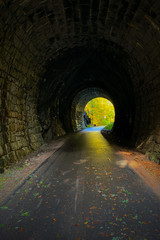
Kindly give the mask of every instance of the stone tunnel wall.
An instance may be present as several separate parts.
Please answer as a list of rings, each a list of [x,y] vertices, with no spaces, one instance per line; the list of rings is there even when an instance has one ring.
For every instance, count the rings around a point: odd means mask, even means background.
[[[0,122],[0,140],[1,138],[0,147],[1,165],[1,169],[8,167],[12,163],[16,162],[16,161],[21,159],[30,152],[39,148],[43,141],[41,135],[41,127],[38,120],[37,113],[37,106],[36,101],[37,89],[33,87],[33,90],[27,91],[23,85],[23,83],[19,84],[16,79],[11,76],[9,76],[5,73],[1,71],[0,80],[0,84],[1,88],[0,93],[0,111],[1,115]]]
[[[50,103],[46,104],[42,107],[39,108],[38,113],[40,122],[42,129],[42,136],[45,142],[46,140],[46,142],[50,141],[56,137],[62,136],[66,134],[66,132],[63,127],[63,125],[60,119],[59,114],[59,100],[53,99],[55,100],[51,100]]]
[[[0,50],[1,54],[0,55],[0,171],[7,167],[11,164],[21,159],[30,152],[39,148],[43,141],[41,134],[41,126],[40,126],[37,114],[37,100],[39,91],[37,87],[37,83],[38,79],[36,75],[31,67],[30,62],[31,53],[26,51],[26,46],[19,39],[15,34],[14,38],[17,40],[13,42],[12,36],[9,31],[10,30],[8,27],[8,35],[7,32],[4,40],[3,38],[3,45],[1,41]]]
[[[149,159],[160,161],[160,40],[160,0],[122,1],[118,0],[66,1],[48,1],[0,0],[0,163],[2,169],[12,162],[16,161],[31,151],[38,148],[43,141],[41,135],[46,122],[49,114],[51,118],[51,134],[51,138],[60,133],[69,132],[72,128],[72,122],[67,112],[70,114],[73,99],[79,91],[92,87],[102,88],[111,94],[115,104],[120,128],[116,130],[122,137],[127,134],[125,125],[131,126],[128,134],[133,144],[149,155]],[[52,76],[44,81],[47,72]],[[57,65],[53,63],[55,59],[60,59]],[[128,100],[129,104],[123,104]],[[125,115],[125,120],[121,115]]]
[[[153,160],[159,163],[160,163],[160,79],[159,72],[157,76],[157,71],[151,73],[151,68],[147,75],[146,73],[146,77],[148,80],[148,85],[144,84],[138,89],[137,90],[138,92],[136,102],[137,106],[136,110],[135,125],[133,136],[134,140],[138,135],[137,140],[135,146],[149,157],[150,160]]]

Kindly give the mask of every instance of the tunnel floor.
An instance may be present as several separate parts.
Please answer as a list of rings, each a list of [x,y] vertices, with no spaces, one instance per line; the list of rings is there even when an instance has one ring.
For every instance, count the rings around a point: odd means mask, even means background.
[[[114,240],[125,239],[139,239],[156,240],[160,239],[160,203],[159,199],[128,166],[122,168],[120,163],[122,159],[113,149],[103,136],[99,132],[100,128],[95,127],[77,133],[70,136],[64,144],[49,158],[11,195],[4,201],[0,209],[0,239],[28,239],[33,240],[42,239],[66,239],[71,240],[110,239]]]

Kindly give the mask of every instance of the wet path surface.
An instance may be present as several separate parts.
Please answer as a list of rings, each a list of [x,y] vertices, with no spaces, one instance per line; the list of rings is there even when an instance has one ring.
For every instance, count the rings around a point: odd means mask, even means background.
[[[7,200],[1,205],[0,212],[0,239],[20,239],[37,240],[44,239],[89,240],[110,239],[115,240],[126,239],[130,240],[134,239],[143,240],[160,240],[160,201],[133,171],[124,164],[125,162],[112,148],[100,133],[97,127],[92,129],[83,131],[77,134],[72,135],[63,146],[48,159],[40,168],[36,170],[18,190]]]

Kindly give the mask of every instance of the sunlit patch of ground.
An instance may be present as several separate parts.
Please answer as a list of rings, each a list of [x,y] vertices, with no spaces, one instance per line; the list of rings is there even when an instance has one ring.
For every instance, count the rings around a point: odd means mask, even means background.
[[[121,168],[128,166],[134,170],[144,181],[147,185],[151,187],[154,192],[160,197],[160,165],[155,162],[148,160],[145,154],[140,153],[132,150],[130,150],[114,145],[115,150],[116,148],[117,153],[121,155],[123,158],[123,160],[117,163]]]

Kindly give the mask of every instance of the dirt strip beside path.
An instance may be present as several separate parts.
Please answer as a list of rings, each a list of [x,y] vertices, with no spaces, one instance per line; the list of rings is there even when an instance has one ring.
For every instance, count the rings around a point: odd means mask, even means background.
[[[62,146],[67,138],[67,136],[63,137],[60,137],[53,141],[48,144],[44,144],[39,150],[26,156],[25,158],[16,164],[5,170],[4,174],[0,174],[0,202],[1,202],[15,189],[31,174],[46,160],[55,152]]]
[[[140,176],[147,185],[153,190],[156,195],[160,198],[160,165],[153,161],[148,160],[145,154],[140,153],[136,151],[131,150],[115,145],[113,146],[117,153],[119,154],[123,157],[124,161],[127,161],[128,166],[133,169],[136,173],[136,174]]]

